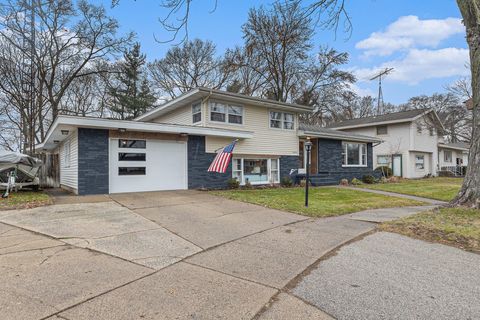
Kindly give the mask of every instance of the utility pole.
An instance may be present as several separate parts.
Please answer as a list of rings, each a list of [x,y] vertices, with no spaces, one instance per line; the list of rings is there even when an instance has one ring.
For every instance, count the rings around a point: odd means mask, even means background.
[[[379,72],[371,78],[369,79],[372,80],[378,79],[379,88],[378,92],[377,107],[377,115],[379,115],[383,113],[383,101],[382,82],[382,77],[384,77],[389,74],[395,69],[393,68],[385,68],[385,69]]]

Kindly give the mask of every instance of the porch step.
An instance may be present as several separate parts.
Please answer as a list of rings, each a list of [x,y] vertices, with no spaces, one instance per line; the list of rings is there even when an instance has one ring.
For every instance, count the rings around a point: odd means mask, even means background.
[[[335,185],[339,183],[337,180],[332,177],[328,176],[314,176],[309,178],[312,186],[320,186],[331,185]]]

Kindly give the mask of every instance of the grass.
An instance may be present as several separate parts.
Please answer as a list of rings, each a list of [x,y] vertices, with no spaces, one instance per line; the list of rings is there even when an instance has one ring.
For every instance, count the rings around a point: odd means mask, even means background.
[[[417,196],[450,202],[457,194],[461,187],[463,180],[458,178],[452,178],[438,177],[436,178],[414,179],[404,179],[397,183],[391,183],[366,185],[361,185],[360,187],[364,188],[387,191]]]
[[[379,228],[385,231],[394,232],[416,238],[433,242],[437,242],[462,248],[468,250],[480,252],[480,210],[464,208],[443,208],[432,211],[423,212],[415,215],[398,220],[382,224]]]
[[[274,209],[282,210],[313,217],[323,217],[340,215],[370,209],[406,206],[423,205],[424,203],[416,201],[387,196],[349,189],[343,189],[335,187],[310,188],[309,205],[308,209],[304,205],[304,188],[281,188],[242,190],[212,191],[212,194],[218,195],[226,198],[255,204]]]
[[[8,198],[0,198],[0,210],[23,209],[36,207],[51,204],[52,202],[50,197],[46,193],[38,191],[39,192],[25,191],[18,191],[10,194]]]

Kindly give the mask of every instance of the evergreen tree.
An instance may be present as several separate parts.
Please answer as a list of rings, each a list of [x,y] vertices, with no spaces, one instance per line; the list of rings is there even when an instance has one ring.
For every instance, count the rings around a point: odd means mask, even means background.
[[[120,62],[118,66],[118,72],[114,84],[109,86],[110,104],[110,110],[114,113],[118,115],[121,120],[134,118],[146,112],[149,108],[153,106],[156,100],[155,96],[151,93],[148,81],[144,75],[144,68],[146,61],[146,55],[141,53],[140,48],[140,44],[136,43],[131,50],[124,53],[124,61]]]

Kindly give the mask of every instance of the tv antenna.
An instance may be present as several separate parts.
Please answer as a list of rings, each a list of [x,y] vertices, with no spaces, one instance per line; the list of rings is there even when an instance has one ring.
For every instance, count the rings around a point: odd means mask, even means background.
[[[370,80],[374,80],[378,79],[379,86],[377,104],[377,115],[379,115],[383,113],[383,107],[384,103],[383,102],[382,83],[382,77],[384,77],[391,73],[394,69],[395,68],[385,68],[373,76]]]

